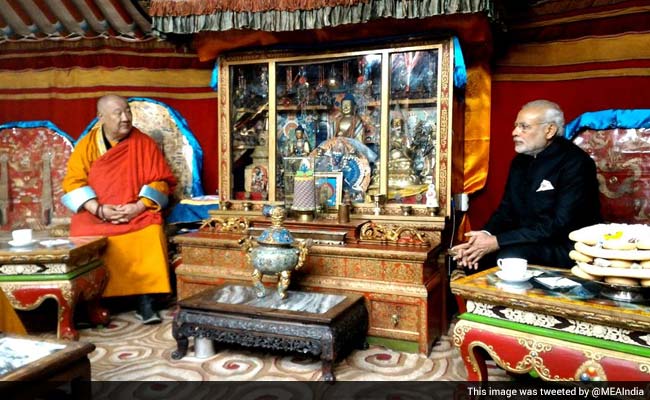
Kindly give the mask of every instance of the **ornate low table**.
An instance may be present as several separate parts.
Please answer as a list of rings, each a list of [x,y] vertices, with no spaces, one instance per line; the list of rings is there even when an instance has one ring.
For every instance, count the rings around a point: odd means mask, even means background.
[[[74,326],[74,314],[76,303],[80,300],[86,301],[91,322],[95,324],[106,324],[109,320],[108,312],[99,306],[99,301],[107,280],[107,271],[100,257],[108,241],[103,237],[75,237],[66,239],[56,238],[40,238],[31,245],[23,247],[11,247],[5,242],[0,243],[0,289],[4,291],[12,306],[19,310],[34,310],[50,297],[58,302],[57,338],[77,340],[79,335]]]
[[[354,294],[334,294],[300,291],[287,291],[287,299],[281,299],[275,291],[268,290],[266,297],[257,298],[253,287],[231,284],[226,284],[179,301],[179,310],[174,319],[172,333],[177,342],[177,349],[172,354],[172,359],[180,359],[188,352],[188,337],[211,339],[219,343],[236,344],[244,346],[303,353],[321,357],[324,381],[334,381],[332,362],[343,358],[354,348],[367,348],[366,337],[368,326],[368,315],[364,303],[363,296]]]
[[[467,312],[460,316],[453,333],[454,344],[458,346],[470,380],[487,380],[486,355],[507,371],[517,373],[534,372],[545,380],[572,380],[647,381],[650,377],[650,305],[614,301],[600,295],[602,287],[594,282],[583,281],[573,276],[570,271],[533,266],[531,270],[544,274],[539,277],[565,277],[582,285],[551,290],[534,279],[515,285],[505,283],[496,276],[497,267],[451,282],[451,291],[467,300]]]

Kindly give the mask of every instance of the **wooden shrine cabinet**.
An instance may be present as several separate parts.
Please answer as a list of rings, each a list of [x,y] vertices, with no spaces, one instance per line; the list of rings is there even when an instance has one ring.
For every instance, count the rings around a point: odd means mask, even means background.
[[[282,51],[230,54],[220,58],[219,83],[219,183],[220,207],[198,232],[175,236],[183,261],[176,271],[179,298],[184,298],[207,287],[230,281],[249,282],[251,270],[237,242],[246,234],[256,235],[271,224],[261,213],[265,205],[283,205],[290,213],[285,225],[297,239],[311,238],[314,242],[303,268],[292,275],[292,286],[327,292],[352,292],[365,295],[370,321],[368,337],[391,347],[428,353],[434,340],[446,331],[446,279],[442,239],[450,228],[451,193],[461,190],[452,174],[452,160],[462,170],[461,142],[454,146],[453,130],[462,133],[462,113],[453,97],[453,42],[451,38],[440,40],[420,40],[360,49],[338,49],[311,53]]]

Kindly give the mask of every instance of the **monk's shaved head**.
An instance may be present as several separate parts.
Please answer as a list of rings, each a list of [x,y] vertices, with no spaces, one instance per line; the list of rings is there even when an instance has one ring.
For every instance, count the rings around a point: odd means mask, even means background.
[[[98,117],[103,111],[104,113],[106,109],[108,104],[114,102],[122,102],[127,103],[126,99],[120,96],[112,94],[107,95],[103,96],[97,100],[97,111]]]
[[[106,137],[109,141],[119,141],[125,138],[130,132],[132,128],[132,116],[130,107],[126,99],[118,95],[110,94],[102,97],[97,101],[97,115],[102,126],[103,132]]]

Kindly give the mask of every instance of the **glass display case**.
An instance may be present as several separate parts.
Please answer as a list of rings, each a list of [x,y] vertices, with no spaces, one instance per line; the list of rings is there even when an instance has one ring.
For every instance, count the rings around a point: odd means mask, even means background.
[[[300,160],[308,157],[319,185],[312,185],[316,208],[331,210],[343,202],[351,203],[353,213],[363,215],[444,216],[449,214],[451,142],[453,47],[451,39],[387,44],[383,47],[312,53],[271,52],[230,54],[222,58],[219,72],[220,196],[236,208],[240,200],[249,204],[282,203],[293,206],[296,187],[293,183]]]

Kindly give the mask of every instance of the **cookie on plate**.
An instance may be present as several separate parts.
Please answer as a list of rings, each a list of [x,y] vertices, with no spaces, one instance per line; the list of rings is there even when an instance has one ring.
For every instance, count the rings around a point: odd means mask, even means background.
[[[591,257],[576,250],[571,250],[569,254],[569,256],[572,260],[576,261],[590,263],[594,261],[593,257]]]
[[[631,268],[634,263],[633,261],[625,260],[614,259],[594,258],[593,265],[601,267],[622,268]]]
[[[637,250],[637,245],[636,241],[630,241],[630,239],[613,239],[609,240],[602,240],[602,246],[604,249],[617,250]]]
[[[594,276],[584,271],[578,266],[577,265],[573,267],[572,267],[571,271],[573,275],[586,280],[592,280],[596,281],[600,279],[598,278],[600,277]]]
[[[640,281],[636,279],[630,278],[609,276],[604,278],[604,282],[615,285],[628,286],[638,286],[640,285]]]

